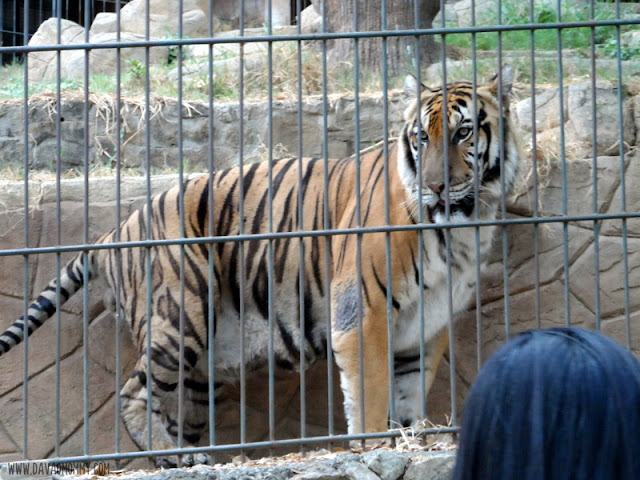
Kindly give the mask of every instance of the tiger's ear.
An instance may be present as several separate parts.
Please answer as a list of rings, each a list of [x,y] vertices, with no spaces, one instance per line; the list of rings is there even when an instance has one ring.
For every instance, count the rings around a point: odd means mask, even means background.
[[[403,84],[403,92],[405,96],[409,99],[415,99],[419,88],[420,96],[425,91],[430,89],[421,82],[418,87],[418,80],[414,75],[410,74],[405,77]]]
[[[496,74],[490,81],[488,86],[489,92],[497,98],[500,98],[499,93],[500,86],[499,84],[501,79],[501,94],[502,104],[505,110],[508,111],[509,107],[510,94],[513,83],[513,68],[508,64],[504,64],[501,71],[500,75]]]

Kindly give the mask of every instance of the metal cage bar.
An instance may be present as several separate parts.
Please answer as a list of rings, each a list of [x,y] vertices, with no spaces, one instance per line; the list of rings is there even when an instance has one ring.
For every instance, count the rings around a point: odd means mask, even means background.
[[[562,276],[565,324],[574,323],[569,226],[582,221],[593,225],[594,315],[596,330],[603,329],[600,268],[601,229],[605,221],[621,223],[621,246],[624,277],[623,310],[626,347],[632,349],[631,272],[628,223],[640,219],[640,214],[626,208],[630,180],[625,173],[623,90],[616,89],[620,171],[620,212],[602,212],[599,201],[596,38],[597,28],[609,27],[615,30],[616,76],[619,86],[623,83],[621,28],[640,24],[640,19],[621,18],[620,2],[615,1],[615,18],[596,20],[595,0],[589,3],[590,20],[563,22],[562,4],[557,1],[554,22],[536,23],[533,0],[528,1],[528,24],[509,25],[503,17],[505,1],[498,0],[496,25],[484,25],[476,19],[475,0],[471,1],[470,27],[447,27],[445,0],[440,0],[441,24],[430,29],[420,28],[420,2],[414,1],[414,29],[391,29],[387,22],[388,0],[380,0],[382,15],[378,31],[361,31],[359,1],[354,2],[353,31],[331,32],[327,2],[322,2],[322,25],[320,33],[304,33],[299,22],[294,34],[274,34],[272,0],[267,0],[265,33],[254,35],[245,29],[245,1],[240,2],[239,33],[237,37],[218,37],[210,17],[205,38],[190,38],[184,33],[182,0],[178,1],[177,38],[152,39],[149,14],[145,19],[144,41],[121,41],[121,8],[127,1],[117,0],[114,4],[118,27],[116,42],[94,43],[85,28],[83,43],[63,46],[61,38],[62,5],[55,4],[58,29],[56,45],[28,45],[31,32],[29,0],[25,0],[21,45],[0,46],[1,55],[23,56],[24,148],[24,247],[0,249],[0,258],[23,256],[24,317],[28,316],[32,278],[30,257],[53,254],[57,268],[55,366],[55,445],[50,463],[111,460],[121,461],[167,455],[208,454],[259,449],[297,448],[400,437],[403,432],[363,432],[369,399],[365,395],[365,336],[363,322],[366,300],[362,243],[371,234],[384,236],[388,392],[389,418],[392,428],[398,422],[394,349],[394,291],[392,237],[402,232],[416,232],[418,243],[419,329],[424,340],[430,298],[423,246],[425,236],[434,232],[444,237],[446,266],[449,391],[452,426],[420,430],[422,434],[458,433],[458,381],[454,298],[454,264],[451,238],[459,228],[469,229],[475,239],[475,255],[479,260],[481,230],[494,227],[501,233],[495,241],[500,262],[505,340],[514,335],[511,302],[520,292],[513,286],[511,260],[517,247],[510,236],[512,227],[530,228],[533,233],[533,316],[538,327],[543,327],[542,276],[541,256],[545,225],[558,224],[562,231]],[[491,34],[497,37],[498,93],[504,84],[501,66],[506,59],[505,36],[514,31],[528,31],[531,111],[532,216],[508,217],[505,172],[505,118],[499,113],[501,213],[493,220],[482,220],[476,209],[475,216],[462,224],[454,220],[449,201],[444,204],[444,224],[426,223],[422,206],[423,193],[422,142],[417,142],[418,219],[414,225],[394,225],[390,209],[391,133],[390,111],[392,83],[388,59],[390,40],[401,37],[415,43],[415,52],[408,52],[417,78],[417,98],[421,96],[421,36],[440,37],[442,109],[448,111],[451,70],[447,63],[447,36],[465,34],[471,38],[472,104],[478,105],[478,35]],[[122,359],[119,322],[115,330],[115,443],[111,454],[95,454],[91,447],[90,395],[92,391],[89,362],[90,290],[86,281],[82,290],[82,454],[63,457],[61,408],[62,360],[61,259],[63,254],[82,253],[85,280],[89,278],[89,253],[112,250],[118,255],[139,248],[145,267],[146,333],[141,355],[146,361],[146,451],[121,452]],[[153,332],[153,250],[162,247],[179,250],[179,327],[176,449],[156,449],[153,440]],[[56,165],[56,238],[53,246],[33,246],[30,220],[30,126],[29,53],[54,52],[56,60],[55,93]],[[91,162],[90,142],[91,74],[91,51],[111,48],[116,49],[115,120],[115,242],[95,245],[91,243],[89,205]],[[153,138],[151,52],[154,47],[169,47],[177,49],[177,141],[179,238],[154,238],[152,155]],[[358,380],[361,432],[341,433],[336,421],[332,339],[332,293],[333,255],[330,243],[335,236],[355,237],[355,258],[358,295],[355,303],[358,334]],[[568,159],[565,135],[565,63],[562,32],[573,29],[589,29],[591,110],[593,120],[591,161],[592,207],[588,214],[574,214],[569,209]],[[220,444],[215,422],[217,394],[215,336],[218,306],[214,302],[219,284],[216,269],[216,247],[237,241],[239,292],[239,443]],[[276,258],[278,242],[295,240],[298,260],[298,319],[299,367],[299,438],[280,438],[276,410],[276,377],[279,319],[275,309]],[[330,142],[332,97],[329,58],[330,43],[342,39],[353,47],[353,116],[355,227],[332,226],[330,165],[332,152]],[[119,227],[122,223],[123,129],[122,50],[126,48],[144,49],[144,125],[145,236],[139,241],[123,241]],[[185,356],[187,269],[188,251],[198,245],[208,252],[207,349],[208,438],[205,446],[185,447],[188,370]],[[227,235],[216,230],[214,183],[217,167],[215,110],[217,109],[215,47],[238,44],[238,182],[237,228]],[[194,46],[207,46],[206,71],[208,207],[206,236],[187,237],[185,127],[185,54]],[[562,213],[548,218],[540,209],[541,193],[539,176],[536,101],[536,34],[549,30],[556,32]],[[82,175],[84,196],[82,242],[64,245],[62,201],[63,114],[61,58],[64,52],[83,51],[83,128]],[[245,57],[245,48],[259,42],[266,43],[267,68],[266,173],[267,226],[262,233],[246,232],[245,219],[252,211],[245,208],[245,145],[247,105],[245,76],[251,71]],[[288,41],[295,45],[295,96],[297,128],[297,208],[290,232],[277,230],[274,198],[280,186],[276,172],[275,47]],[[371,38],[380,42],[382,52],[379,77],[381,91],[384,225],[368,227],[362,217],[362,76],[360,46]],[[249,441],[248,399],[253,392],[249,372],[250,315],[246,258],[245,242],[262,242],[266,247],[267,320],[268,430],[263,441]],[[312,414],[307,399],[309,382],[305,347],[308,324],[304,284],[307,273],[304,263],[313,244],[305,240],[319,240],[325,255],[319,262],[324,271],[327,365],[327,435],[311,433],[307,421]],[[302,192],[305,146],[303,64],[306,42],[319,45],[321,66],[321,108],[322,225],[313,230],[305,229]],[[473,321],[476,337],[475,355],[478,370],[486,359],[481,264],[476,260]],[[22,456],[29,457],[30,368],[29,339],[25,333],[22,373],[23,413]],[[427,417],[429,409],[425,370],[426,342],[420,344],[421,415]],[[116,319],[121,316],[124,275],[121,261],[117,260]],[[443,115],[443,169],[448,173],[451,127]],[[474,144],[474,202],[480,204],[479,146]],[[90,24],[96,2],[81,0],[84,24]],[[449,175],[444,173],[444,196],[452,194]],[[295,1],[295,12],[302,13],[303,0]],[[474,118],[473,135],[477,138],[480,127]],[[499,92],[498,110],[507,109]],[[419,132],[424,120],[419,114],[416,124]],[[151,0],[146,0],[146,13],[151,11]]]

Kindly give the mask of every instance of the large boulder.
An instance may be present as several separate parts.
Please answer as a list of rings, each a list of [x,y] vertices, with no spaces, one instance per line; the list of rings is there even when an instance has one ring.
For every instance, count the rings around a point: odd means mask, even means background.
[[[318,7],[318,4],[311,4],[302,11],[299,19],[301,31],[304,34],[320,33],[322,30],[323,21],[322,18],[322,14]]]
[[[595,125],[596,155],[615,155],[619,150],[621,130],[625,150],[635,142],[635,128],[631,103],[627,102],[628,96],[625,91],[619,92],[618,87],[609,82],[597,82],[594,92],[589,81],[564,87],[561,96],[558,88],[552,88],[538,92],[535,98],[535,123],[537,150],[538,157],[552,159],[561,158],[562,143],[560,139],[564,136],[565,158],[576,159],[590,158],[593,154],[594,130]],[[522,132],[526,132],[525,136],[529,141],[533,135],[532,120],[532,97],[519,101],[512,107],[517,126]],[[596,114],[594,119],[592,106],[594,98],[596,102]],[[620,113],[622,114],[622,126],[619,122]],[[563,106],[561,115],[560,105],[561,97]],[[622,102],[621,112],[619,106]]]
[[[57,51],[40,51],[29,53],[29,83],[55,82],[57,78]],[[84,49],[61,51],[60,78],[68,80],[80,80],[84,78],[84,66],[86,54]],[[89,56],[90,75],[107,74],[113,74],[116,70],[117,52],[116,48],[95,48],[90,51]],[[33,46],[58,44],[58,19],[53,17],[43,22],[28,44]],[[68,45],[81,44],[86,42],[85,28],[75,23],[67,20],[60,20],[60,44]],[[143,63],[145,59],[145,48],[126,47],[120,50],[121,66],[125,72],[127,62],[134,60]],[[89,42],[102,44],[118,42],[117,32],[107,32],[103,27],[89,33]],[[150,48],[150,65],[165,64],[168,58],[168,48],[160,46]],[[138,42],[144,40],[144,36],[128,32],[120,32],[120,42]],[[103,15],[101,23],[107,19]]]
[[[81,43],[85,40],[85,29],[76,23],[65,19],[50,18],[43,22],[29,41],[29,46],[43,46],[60,44],[69,45]],[[29,72],[29,81],[32,83],[56,80],[57,63],[56,58],[58,54],[54,51],[39,51],[28,54]],[[61,65],[65,64],[72,58],[82,52],[71,50],[61,51]],[[60,23],[58,29],[58,20]]]
[[[137,42],[144,41],[147,36],[151,39],[177,38],[181,27],[183,36],[192,38],[205,37],[209,31],[208,9],[204,0],[183,0],[181,13],[178,2],[151,1],[147,13],[146,0],[134,0],[121,8],[119,26],[116,13],[102,13],[97,16],[87,35],[83,27],[69,20],[51,18],[43,22],[30,41],[29,46],[54,46],[59,43],[66,45],[82,44],[88,41],[92,43]],[[53,82],[57,80],[57,51],[42,51],[29,54],[29,83]],[[85,49],[61,51],[60,78],[65,79],[82,79],[84,75]],[[90,51],[90,75],[111,74],[116,70],[116,49],[95,48]],[[144,63],[145,55],[145,48],[121,48],[121,61],[123,66],[133,60]],[[166,63],[168,56],[168,47],[151,47],[150,52],[150,65]]]
[[[632,114],[630,105],[625,104],[628,96],[624,89],[619,93],[619,87],[609,82],[597,82],[595,92],[592,92],[591,82],[572,85],[568,88],[568,107],[570,114],[569,121],[575,132],[575,142],[591,146],[593,141],[594,125],[597,126],[597,155],[617,154],[622,130],[622,138],[625,145],[633,145],[635,134]],[[596,114],[594,119],[593,112],[593,106],[594,96],[596,100]]]
[[[455,19],[457,22],[459,27],[470,27],[474,18],[476,24],[487,24],[487,17],[493,13],[494,15],[497,8],[497,4],[496,0],[475,0],[475,3],[471,0],[461,0],[453,5],[454,15],[449,16],[447,12],[445,12],[445,19]]]
[[[123,7],[121,11],[121,31],[130,32],[140,35],[145,35],[147,13],[149,17],[149,36],[153,39],[158,39],[177,36],[179,32],[179,21],[180,15],[178,2],[153,1],[149,3],[149,13],[146,9],[146,0],[133,0]],[[207,36],[208,32],[208,23],[207,16],[201,6],[201,2],[194,0],[184,0],[182,6],[182,34],[191,38],[197,38]]]
[[[179,33],[179,7],[178,2],[152,1],[149,6],[149,38],[154,39],[160,39],[170,37],[177,37]],[[182,26],[183,36],[191,38],[203,37],[208,35],[208,2],[200,0],[184,0],[182,10]],[[133,0],[121,8],[120,31],[135,34],[144,38],[146,33],[146,0]],[[104,12],[97,15],[91,26],[91,33],[114,33],[118,31],[117,14]]]
[[[267,3],[265,0],[245,0],[242,2],[235,0],[217,0],[213,2],[213,17],[223,29],[235,28],[239,28],[242,9],[244,6],[244,28],[261,27],[269,24],[268,18]],[[271,0],[271,27],[291,25],[291,10],[292,2],[289,0]],[[200,7],[203,11],[208,12],[208,0],[199,0]]]

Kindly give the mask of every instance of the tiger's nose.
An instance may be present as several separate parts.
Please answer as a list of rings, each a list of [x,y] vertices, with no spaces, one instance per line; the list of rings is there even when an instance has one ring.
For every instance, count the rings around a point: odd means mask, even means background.
[[[444,187],[444,183],[439,183],[435,184],[431,183],[433,184],[427,184],[427,185],[433,192],[437,194],[441,192],[442,191]]]

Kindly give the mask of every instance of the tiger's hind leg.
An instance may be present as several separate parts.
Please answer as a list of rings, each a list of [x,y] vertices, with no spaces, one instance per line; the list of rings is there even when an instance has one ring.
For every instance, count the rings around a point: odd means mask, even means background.
[[[123,421],[132,440],[140,450],[158,450],[175,448],[176,446],[163,421],[163,411],[166,392],[159,392],[154,378],[152,376],[151,409],[151,425],[147,425],[147,403],[148,399],[147,382],[147,368],[146,355],[142,355],[137,362],[133,373],[121,390],[121,412]],[[151,444],[147,441],[151,430]],[[160,458],[155,461],[160,467]]]
[[[148,397],[147,384],[148,374],[146,353],[142,354],[135,365],[134,372],[121,390],[122,404],[122,417],[129,434],[136,445],[142,450],[148,450],[148,438],[151,431],[151,450],[177,449],[175,438],[171,433],[172,416],[176,417],[178,401],[179,360],[163,346],[163,342],[154,340],[152,342],[151,367],[151,424],[147,425],[147,401]],[[185,385],[198,358],[197,348],[185,339],[185,348],[194,353],[195,358],[191,358],[191,363],[184,361]],[[179,462],[178,456],[171,455],[166,457],[157,457],[155,465],[167,467],[176,466]],[[183,459],[182,463],[194,462],[203,463],[209,460],[207,456],[192,455]],[[195,420],[189,418],[189,424],[196,424]],[[189,409],[189,404],[185,401],[185,409]],[[166,332],[158,332],[165,336]]]
[[[365,433],[386,431],[388,427],[388,397],[389,387],[388,364],[387,327],[385,311],[368,308],[363,312],[362,325],[363,342],[361,351],[356,305],[358,294],[357,288],[353,282],[338,283],[334,281],[332,288],[332,345],[336,361],[340,371],[341,388],[344,395],[344,404],[349,434]],[[366,443],[374,445],[378,441],[369,441]]]
[[[192,369],[184,380],[184,399],[182,429],[183,446],[193,446],[208,445],[209,419],[209,386],[208,377],[204,375],[197,369]],[[205,453],[184,454],[181,460],[184,467],[198,464],[211,464],[215,463],[209,454]],[[168,425],[167,429],[177,443],[179,430],[177,394],[171,413],[167,414]],[[214,401],[223,384],[214,384]]]
[[[422,405],[423,399],[420,375],[421,368],[420,363],[420,351],[415,351],[412,355],[396,356],[394,360],[394,370],[396,417],[400,427],[407,427],[413,425],[422,418]],[[424,356],[425,396],[427,395],[435,377],[439,363],[448,344],[449,335],[446,327],[426,343]]]

